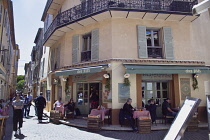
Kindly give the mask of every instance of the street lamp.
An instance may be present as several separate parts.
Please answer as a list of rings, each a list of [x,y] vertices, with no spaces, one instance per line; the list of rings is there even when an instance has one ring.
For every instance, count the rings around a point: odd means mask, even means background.
[[[205,0],[203,1],[198,4],[193,6],[192,11],[193,15],[198,15],[206,11],[208,11],[208,10],[210,7],[210,0]]]

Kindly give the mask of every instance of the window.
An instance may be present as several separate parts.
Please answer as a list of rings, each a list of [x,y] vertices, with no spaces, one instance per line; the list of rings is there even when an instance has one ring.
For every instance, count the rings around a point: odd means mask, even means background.
[[[91,33],[87,33],[89,34],[86,34],[82,36],[83,42],[82,50],[81,55],[81,61],[91,61],[91,37],[92,39]]]
[[[148,53],[148,57],[155,58],[162,58],[162,48],[160,44],[160,30],[158,29],[147,29],[146,32],[147,48]]]

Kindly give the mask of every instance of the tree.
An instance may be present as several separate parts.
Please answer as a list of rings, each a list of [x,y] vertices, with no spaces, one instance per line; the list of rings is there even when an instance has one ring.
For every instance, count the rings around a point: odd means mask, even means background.
[[[24,80],[25,78],[25,76],[23,75],[18,75],[17,78],[17,84],[20,80]]]
[[[25,82],[24,80],[20,80],[17,84],[17,90],[22,91],[24,90]]]

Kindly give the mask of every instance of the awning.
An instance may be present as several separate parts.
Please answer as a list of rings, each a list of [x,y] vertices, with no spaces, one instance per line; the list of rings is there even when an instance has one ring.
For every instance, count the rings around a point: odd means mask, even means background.
[[[101,72],[101,68],[102,70],[103,66],[94,66],[96,67],[93,66],[89,67],[83,67],[81,68],[67,69],[59,71],[57,71],[55,72],[55,76],[58,76],[71,75],[83,74],[94,73]]]
[[[132,74],[193,74],[206,73],[210,73],[210,68],[205,66],[185,66],[167,65],[156,65],[150,66],[152,65],[147,65],[129,64],[124,64],[125,68],[126,68],[126,72]]]

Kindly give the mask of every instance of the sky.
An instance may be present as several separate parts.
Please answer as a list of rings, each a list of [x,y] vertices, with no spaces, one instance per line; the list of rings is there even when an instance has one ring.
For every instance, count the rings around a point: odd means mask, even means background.
[[[32,48],[35,44],[34,43],[35,38],[38,31],[38,28],[43,28],[44,23],[41,20],[42,15],[46,4],[47,0],[12,0],[13,2],[14,22],[15,30],[16,44],[18,44],[20,49],[20,57],[18,71],[18,75],[25,75],[24,68],[25,63],[27,63],[31,60],[31,56],[30,56]]]

